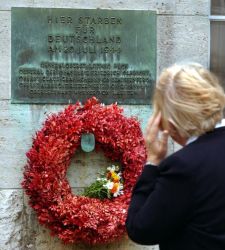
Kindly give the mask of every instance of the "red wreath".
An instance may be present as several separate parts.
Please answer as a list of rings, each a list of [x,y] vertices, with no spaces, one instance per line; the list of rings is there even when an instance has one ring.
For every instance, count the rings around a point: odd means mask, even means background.
[[[138,121],[134,118],[128,118],[122,115],[123,110],[115,104],[106,106],[99,103],[97,99],[93,97],[86,102],[84,106],[79,103],[69,106],[63,111],[57,114],[50,115],[45,122],[43,128],[38,132],[33,140],[33,144],[31,148],[27,153],[28,162],[25,167],[24,178],[22,185],[30,199],[29,204],[36,212],[40,223],[51,229],[52,235],[56,235],[66,243],[81,243],[92,244],[108,243],[120,238],[125,234],[125,222],[132,189],[136,181],[142,170],[143,165],[146,159],[146,154],[143,137]],[[116,198],[103,200],[74,195],[66,177],[67,170],[70,165],[71,159],[74,154],[80,145],[81,135],[88,132],[92,132],[95,136],[97,150],[100,146],[106,156],[112,160],[121,161],[124,184],[124,193]]]

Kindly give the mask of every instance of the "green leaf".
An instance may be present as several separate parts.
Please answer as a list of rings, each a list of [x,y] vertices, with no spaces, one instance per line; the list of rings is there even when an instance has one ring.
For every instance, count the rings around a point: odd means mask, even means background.
[[[102,199],[107,198],[112,198],[108,196],[110,195],[109,194],[108,189],[103,186],[105,183],[106,185],[106,181],[101,180],[97,180],[88,187],[87,186],[84,190],[84,193],[81,195],[87,196],[85,197],[96,198]]]

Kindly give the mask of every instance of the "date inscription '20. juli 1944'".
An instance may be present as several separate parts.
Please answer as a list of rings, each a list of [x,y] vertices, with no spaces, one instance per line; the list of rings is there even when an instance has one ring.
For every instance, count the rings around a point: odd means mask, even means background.
[[[12,103],[73,103],[77,101],[83,101],[91,96],[95,96],[105,103],[116,102],[120,104],[149,104],[152,90],[156,76],[156,13],[152,11],[120,10],[52,9],[30,8],[12,8]]]

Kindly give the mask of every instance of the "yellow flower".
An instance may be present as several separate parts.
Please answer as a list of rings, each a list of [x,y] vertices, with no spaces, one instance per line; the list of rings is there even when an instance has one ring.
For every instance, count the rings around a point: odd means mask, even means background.
[[[111,172],[111,177],[114,182],[118,182],[120,180],[120,176],[116,173],[115,172]]]

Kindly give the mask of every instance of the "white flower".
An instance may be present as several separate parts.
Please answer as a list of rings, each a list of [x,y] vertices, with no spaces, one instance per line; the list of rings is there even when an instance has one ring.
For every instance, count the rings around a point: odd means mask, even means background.
[[[115,165],[115,170],[118,172],[120,169],[121,168],[117,165],[116,167]]]
[[[107,170],[111,172],[118,172],[120,169],[121,168],[117,165],[118,166],[113,165],[107,168]]]
[[[107,181],[107,179],[105,178],[99,178],[98,176],[97,181]]]
[[[123,184],[120,183],[117,190],[113,195],[113,197],[116,197],[122,194],[123,194],[123,189],[122,191],[123,187]]]
[[[107,168],[108,171],[113,172],[115,171],[115,166],[113,164],[112,166]]]
[[[124,193],[122,192],[124,191],[119,190],[113,194],[113,197],[116,197]]]
[[[102,186],[110,190],[113,188],[114,183],[110,181],[106,181],[108,182]]]

